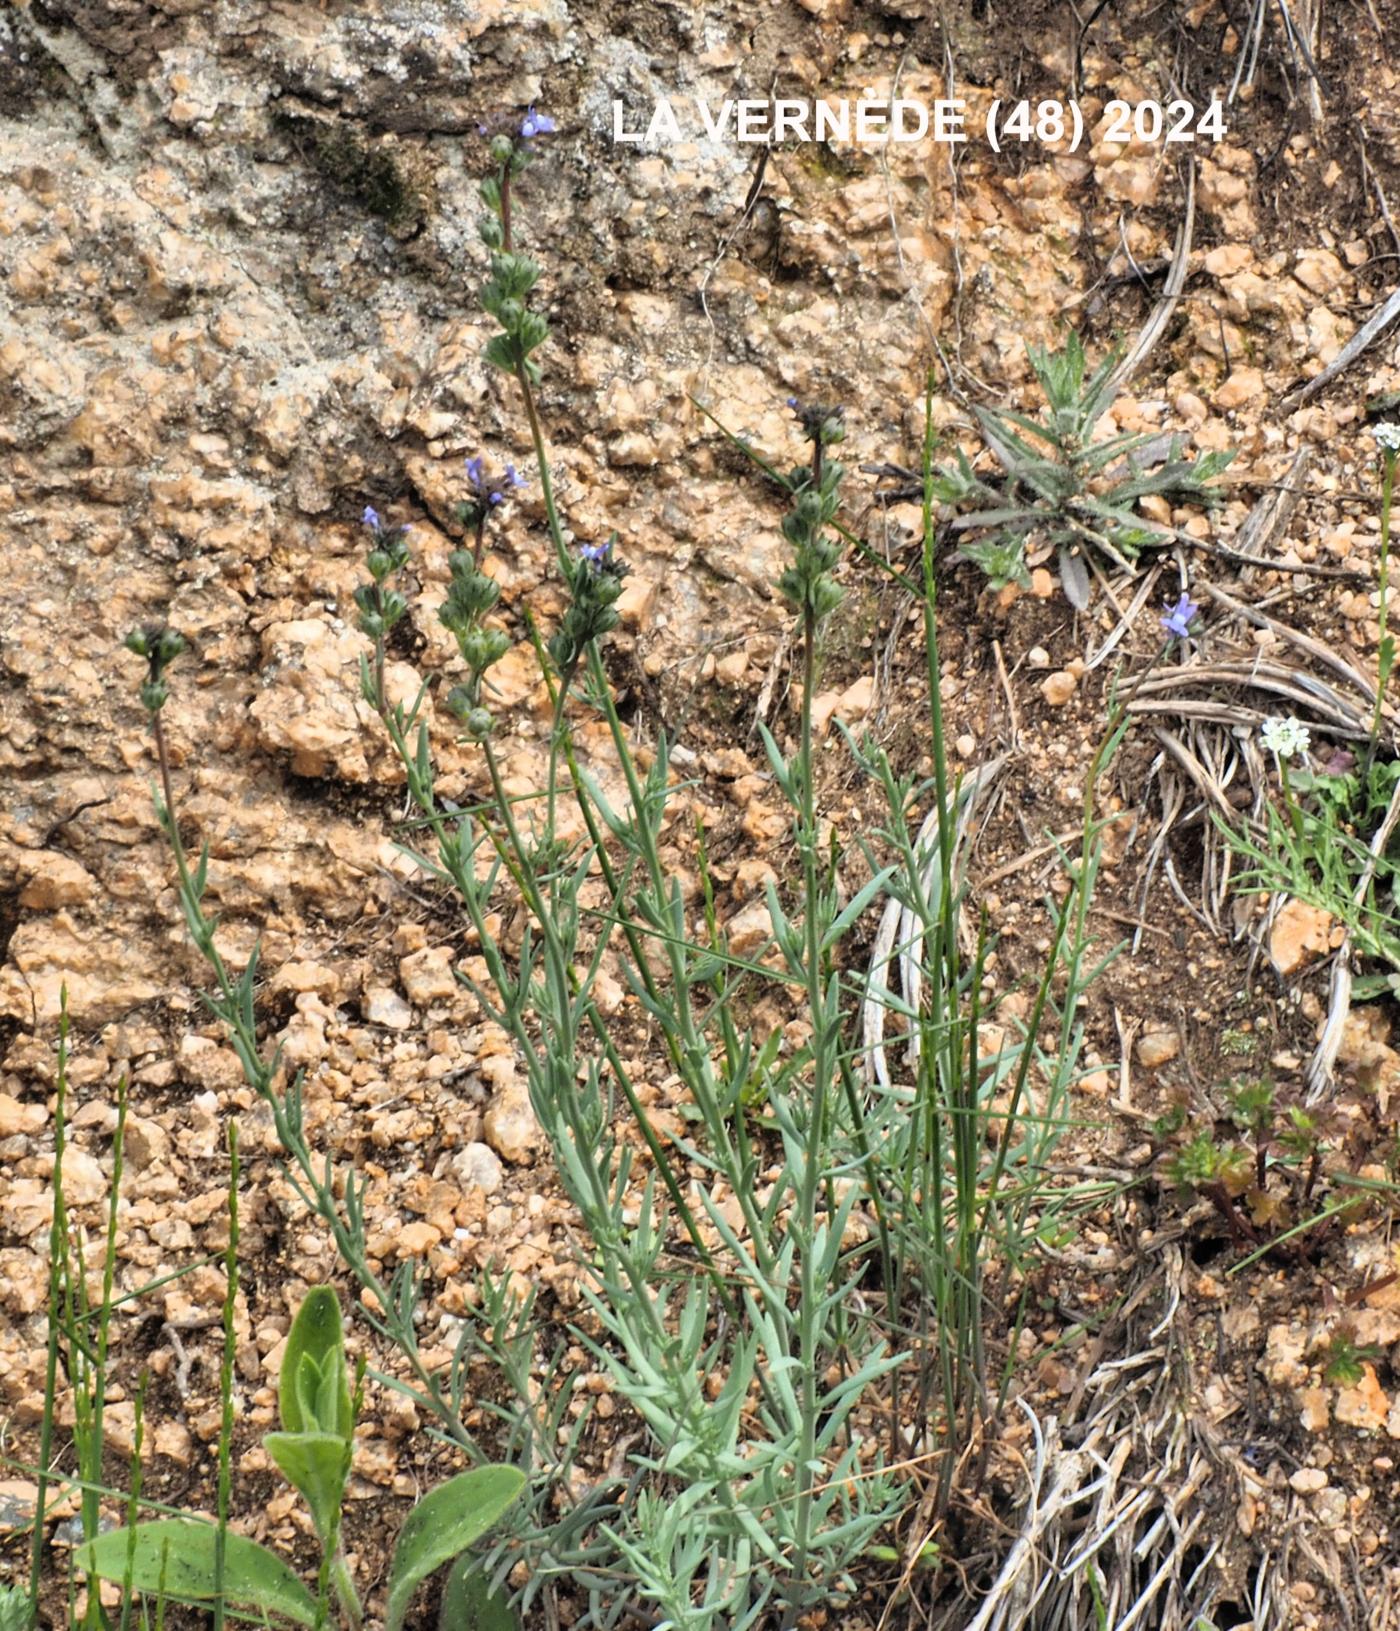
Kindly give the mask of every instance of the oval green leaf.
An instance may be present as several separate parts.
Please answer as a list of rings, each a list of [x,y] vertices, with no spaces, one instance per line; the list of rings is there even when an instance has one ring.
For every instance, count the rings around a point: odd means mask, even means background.
[[[283,1428],[290,1433],[331,1432],[348,1439],[354,1430],[340,1307],[336,1292],[329,1286],[312,1287],[301,1304],[288,1335],[279,1377],[279,1406]]]
[[[391,1566],[385,1631],[400,1631],[407,1608],[418,1585],[444,1563],[457,1556],[493,1525],[518,1495],[526,1480],[518,1469],[507,1466],[484,1466],[458,1475],[431,1492],[411,1510],[401,1530]]]
[[[311,1512],[318,1537],[324,1545],[333,1533],[342,1502],[350,1468],[349,1444],[344,1438],[324,1433],[274,1433],[264,1435],[264,1447],[287,1479],[301,1494]]]
[[[215,1558],[217,1531],[214,1526],[181,1518],[137,1524],[132,1548],[130,1527],[117,1528],[80,1547],[75,1555],[78,1569],[121,1584],[129,1576],[134,1588],[150,1596],[162,1592],[167,1600],[199,1604],[215,1598]],[[223,1595],[226,1604],[312,1628],[316,1623],[316,1604],[306,1587],[275,1554],[243,1536],[228,1531],[225,1536]]]
[[[504,1593],[490,1591],[488,1579],[472,1557],[463,1555],[452,1567],[445,1586],[438,1621],[438,1631],[518,1631],[518,1623]]]

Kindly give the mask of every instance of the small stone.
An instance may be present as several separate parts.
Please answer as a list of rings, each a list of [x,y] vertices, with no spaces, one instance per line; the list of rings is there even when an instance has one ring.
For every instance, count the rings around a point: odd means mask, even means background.
[[[1365,1362],[1362,1366],[1362,1380],[1354,1386],[1341,1389],[1337,1398],[1335,1413],[1337,1420],[1346,1425],[1362,1429],[1379,1430],[1385,1426],[1390,1408],[1390,1401],[1378,1381],[1374,1365]]]
[[[1227,379],[1214,393],[1213,401],[1217,408],[1226,411],[1236,409],[1252,401],[1262,401],[1266,392],[1262,372],[1256,367],[1242,367],[1234,370]]]
[[[25,1479],[0,1479],[0,1533],[7,1533],[24,1528],[32,1523],[38,1502],[38,1486]]]
[[[1042,646],[1034,646],[1027,655],[1027,662],[1030,667],[1037,669],[1044,669],[1049,667],[1050,659],[1048,652]]]
[[[1145,1034],[1139,1038],[1136,1047],[1137,1061],[1147,1069],[1156,1069],[1178,1056],[1180,1051],[1180,1036],[1175,1030],[1165,1030]]]
[[[474,1141],[467,1144],[452,1162],[452,1170],[463,1187],[479,1189],[489,1196],[500,1190],[504,1177],[503,1167],[491,1147],[483,1142]]]
[[[1062,670],[1051,674],[1042,683],[1040,689],[1047,703],[1053,707],[1061,707],[1068,703],[1077,689],[1077,678],[1067,671]]]
[[[435,1001],[451,998],[461,989],[452,971],[452,947],[438,946],[424,949],[401,959],[399,966],[400,979],[410,1001],[421,1008]]]
[[[1299,1390],[1298,1397],[1300,1422],[1306,1431],[1314,1433],[1325,1431],[1331,1421],[1331,1398],[1329,1389],[1317,1385]]]
[[[1205,270],[1213,277],[1229,277],[1243,270],[1253,258],[1253,251],[1250,245],[1242,243],[1220,245],[1208,252],[1203,261]]]
[[[759,897],[743,908],[730,919],[725,927],[730,952],[735,956],[748,957],[762,947],[772,934],[772,922],[766,899]]]
[[[491,1147],[509,1164],[527,1164],[531,1162],[542,1135],[525,1087],[518,1083],[513,1083],[504,1089],[486,1112],[482,1122],[485,1135]]]
[[[1291,898],[1277,914],[1270,931],[1270,956],[1279,974],[1286,976],[1330,949],[1333,918],[1322,909]]]
[[[108,1179],[97,1159],[85,1150],[70,1145],[63,1154],[61,1173],[62,1188],[66,1203],[71,1206],[81,1206],[95,1203],[105,1197],[108,1191]]]
[[[47,1122],[47,1110],[43,1104],[24,1103],[7,1094],[0,1093],[0,1139],[38,1132]]]
[[[49,852],[32,858],[26,858],[25,869],[31,874],[19,897],[20,906],[36,911],[52,911],[62,907],[85,903],[93,894],[97,885],[90,873],[76,861],[60,854]]]
[[[82,1105],[69,1119],[69,1128],[76,1130],[98,1129],[102,1134],[112,1134],[115,1130],[118,1118],[118,1113],[115,1107],[103,1100],[93,1099]]]
[[[171,1139],[164,1129],[156,1122],[147,1118],[132,1116],[126,1122],[124,1132],[124,1150],[126,1158],[136,1170],[142,1170],[156,1163],[167,1161],[171,1150]]]
[[[369,1023],[400,1031],[408,1029],[413,1024],[413,1013],[407,1002],[396,992],[386,987],[371,987],[366,992],[364,1012],[364,1018]]]
[[[973,757],[976,751],[977,745],[976,738],[969,733],[965,733],[956,738],[955,747],[958,755],[965,760]]]
[[[329,1000],[334,1000],[340,993],[341,977],[337,970],[331,966],[311,961],[296,961],[282,964],[272,978],[272,989],[277,992],[305,993],[314,992]]]
[[[193,1445],[192,1436],[187,1426],[172,1420],[162,1420],[156,1425],[154,1435],[155,1452],[182,1467],[189,1467],[193,1458]]]
[[[1052,597],[1055,591],[1055,581],[1052,575],[1046,568],[1041,567],[1033,570],[1031,576],[1031,594],[1039,599],[1046,600]]]
[[[1329,1482],[1328,1474],[1322,1468],[1305,1466],[1295,1471],[1289,1478],[1290,1487],[1298,1494],[1313,1494],[1327,1487]]]
[[[433,1225],[421,1220],[415,1220],[404,1225],[398,1230],[395,1239],[398,1254],[401,1258],[411,1256],[423,1256],[442,1241],[441,1231]]]
[[[1312,250],[1301,256],[1293,270],[1293,278],[1311,293],[1320,298],[1330,294],[1344,278],[1345,272],[1341,262],[1334,254],[1325,250]]]

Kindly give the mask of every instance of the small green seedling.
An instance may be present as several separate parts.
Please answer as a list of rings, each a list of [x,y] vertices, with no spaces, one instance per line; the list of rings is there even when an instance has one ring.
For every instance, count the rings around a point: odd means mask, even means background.
[[[288,1337],[278,1384],[281,1430],[264,1435],[265,1450],[307,1503],[322,1554],[317,1596],[270,1550],[231,1531],[223,1534],[222,1603],[233,1610],[321,1631],[330,1621],[332,1587],[342,1624],[357,1630],[363,1623],[363,1609],[340,1546],[341,1521],[351,1466],[357,1400],[351,1394],[339,1301],[333,1289],[317,1286],[306,1295]],[[413,1507],[400,1532],[389,1574],[384,1631],[400,1631],[415,1589],[436,1569],[462,1554],[497,1521],[523,1487],[523,1475],[511,1466],[482,1466],[446,1481]],[[212,1524],[179,1517],[113,1529],[80,1549],[79,1566],[90,1573],[172,1601],[211,1606],[217,1597],[219,1530]],[[476,1592],[482,1604],[495,1605],[484,1581],[474,1583],[468,1558],[454,1575],[457,1592]]]
[[[1332,1385],[1354,1387],[1363,1380],[1363,1363],[1381,1358],[1381,1349],[1370,1345],[1357,1345],[1347,1331],[1337,1331],[1330,1341],[1327,1361],[1323,1373],[1324,1381]]]

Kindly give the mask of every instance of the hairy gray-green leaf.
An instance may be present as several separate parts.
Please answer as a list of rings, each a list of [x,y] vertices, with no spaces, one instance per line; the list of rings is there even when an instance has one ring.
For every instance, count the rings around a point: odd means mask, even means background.
[[[489,1581],[471,1557],[462,1555],[452,1567],[444,1591],[438,1619],[438,1631],[518,1631],[518,1622],[504,1593],[490,1591]]]
[[[152,1596],[163,1590],[165,1599],[189,1603],[211,1602],[215,1595],[217,1530],[211,1525],[184,1519],[170,1519],[136,1525],[134,1548],[129,1527],[114,1529],[83,1546],[75,1554],[78,1569],[118,1583],[128,1578],[135,1589]],[[274,1553],[244,1537],[230,1531],[224,1536],[223,1599],[231,1607],[255,1610],[261,1615],[313,1628],[316,1621],[316,1606],[306,1587]]]
[[[390,1572],[385,1631],[400,1631],[406,1610],[418,1585],[442,1564],[457,1556],[490,1528],[517,1497],[525,1481],[519,1469],[507,1466],[485,1466],[460,1474],[431,1492],[411,1510],[400,1532]]]
[[[264,1446],[283,1474],[302,1496],[311,1512],[316,1531],[322,1542],[326,1543],[334,1532],[349,1472],[349,1441],[334,1434],[322,1433],[273,1433],[264,1435]]]

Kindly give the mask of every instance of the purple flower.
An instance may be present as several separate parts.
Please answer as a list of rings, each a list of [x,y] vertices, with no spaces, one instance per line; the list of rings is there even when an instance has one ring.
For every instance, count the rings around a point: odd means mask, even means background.
[[[365,506],[362,517],[362,524],[377,531],[381,529],[381,519],[377,511],[371,506]]]
[[[1183,592],[1175,606],[1168,608],[1166,614],[1160,620],[1162,625],[1171,636],[1184,639],[1190,635],[1190,623],[1200,610],[1200,605],[1191,600],[1188,593]]]
[[[487,478],[482,455],[464,461],[467,475],[478,502],[494,507],[504,502],[506,495],[502,488],[518,489],[526,484],[524,478],[518,474],[512,464],[507,465],[499,488]]]
[[[611,563],[612,540],[602,544],[581,546],[580,555],[583,562],[597,571],[601,571]]]
[[[521,138],[528,140],[538,135],[553,134],[557,129],[554,119],[546,114],[538,113],[532,103],[520,128]]]

